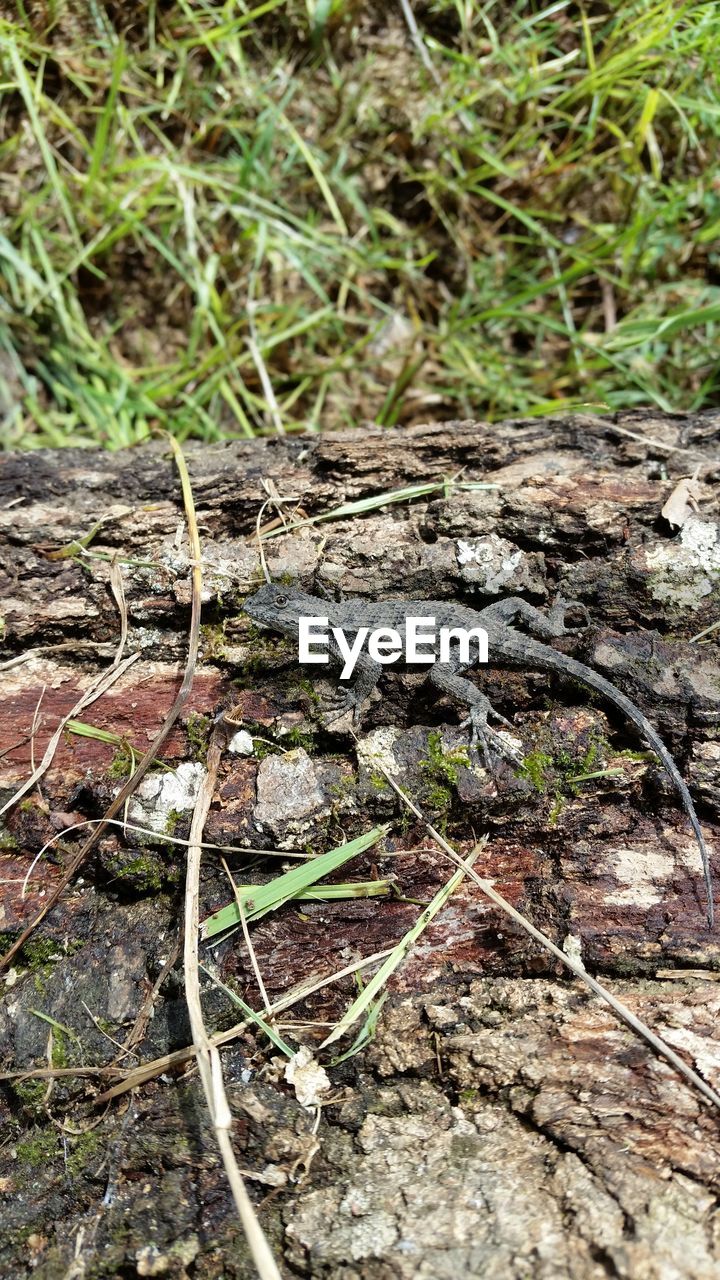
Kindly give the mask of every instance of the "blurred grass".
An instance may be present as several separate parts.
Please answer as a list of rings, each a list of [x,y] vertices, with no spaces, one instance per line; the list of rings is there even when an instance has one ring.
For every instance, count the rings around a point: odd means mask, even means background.
[[[413,11],[431,69],[414,44],[400,5],[331,0],[268,0],[258,5],[211,0],[102,3],[98,0],[0,0],[0,437],[5,447],[102,444],[113,449],[143,439],[154,424],[209,440],[281,431],[330,429],[370,420],[390,426],[434,419],[548,414],[584,406],[599,411],[644,404],[692,410],[718,404],[719,261],[720,12],[715,3],[525,3],[416,0]]]

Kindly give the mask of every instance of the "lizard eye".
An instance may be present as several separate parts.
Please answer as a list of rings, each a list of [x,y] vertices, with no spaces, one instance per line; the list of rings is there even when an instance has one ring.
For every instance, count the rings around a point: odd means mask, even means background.
[[[283,608],[287,605],[288,601],[288,597],[282,594],[277,594],[275,598],[274,602],[277,607]]]

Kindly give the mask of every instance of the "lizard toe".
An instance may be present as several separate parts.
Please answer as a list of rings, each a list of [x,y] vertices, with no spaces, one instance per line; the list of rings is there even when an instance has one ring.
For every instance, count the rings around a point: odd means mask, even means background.
[[[494,716],[492,717],[507,728],[513,731],[515,730],[515,726],[500,713],[493,708],[490,708],[488,714]]]
[[[347,713],[352,711],[354,724],[358,725],[358,706],[355,699],[347,697],[323,714],[323,723],[326,727],[334,723],[344,717]]]
[[[499,760],[506,759],[517,765],[523,762],[521,753],[501,735],[488,726],[484,709],[477,708],[461,723],[460,728],[471,727],[471,751],[479,752],[487,769],[493,773]],[[498,716],[499,720],[509,728],[514,728],[502,716]]]

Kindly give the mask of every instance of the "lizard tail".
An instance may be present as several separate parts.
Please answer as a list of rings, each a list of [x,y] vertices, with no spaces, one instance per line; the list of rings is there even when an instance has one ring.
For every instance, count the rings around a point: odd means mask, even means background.
[[[633,703],[607,680],[591,668],[564,654],[557,653],[548,646],[538,644],[528,637],[523,637],[518,653],[526,664],[534,658],[540,667],[548,668],[573,677],[601,693],[616,706],[636,725],[659,758],[681,798],[699,847],[706,890],[708,923],[711,928],[714,920],[713,892],[708,853],[701,827],[687,786],[666,746],[653,726]]]

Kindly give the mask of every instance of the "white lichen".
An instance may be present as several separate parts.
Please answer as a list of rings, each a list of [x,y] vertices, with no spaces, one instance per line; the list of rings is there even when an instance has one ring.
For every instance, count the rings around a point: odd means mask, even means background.
[[[675,872],[676,864],[672,855],[646,848],[619,848],[612,851],[609,860],[609,868],[619,884],[616,889],[605,895],[606,903],[625,904],[640,907],[654,906],[663,900],[666,891],[660,885]]]
[[[192,811],[201,784],[206,774],[205,766],[197,762],[184,762],[172,771],[152,772],[141,781],[129,804],[129,817],[131,822],[162,834],[167,832],[171,814]]]
[[[381,766],[392,776],[396,776],[401,772],[394,754],[394,746],[396,742],[402,735],[400,730],[391,726],[383,726],[364,736],[357,744],[357,755],[358,763],[366,768],[370,773],[377,772]]]
[[[688,517],[678,537],[670,542],[663,542],[645,552],[646,565],[653,575],[649,584],[650,593],[657,601],[696,610],[717,586],[720,572],[720,526],[693,515]]]
[[[236,732],[228,742],[228,752],[244,756],[249,756],[254,754],[254,746],[252,736],[245,730],[241,729]]]
[[[463,580],[488,594],[504,594],[511,588],[515,590],[540,586],[537,580],[536,557],[529,556],[510,542],[493,534],[480,538],[457,539],[456,556]]]

